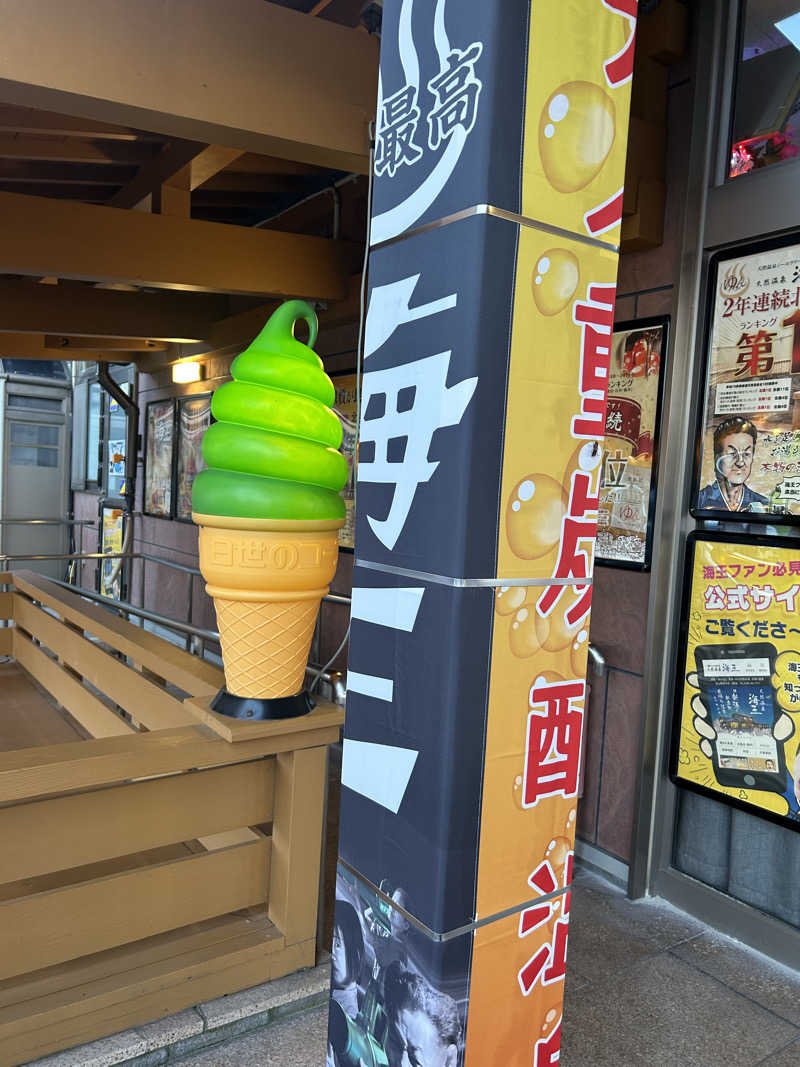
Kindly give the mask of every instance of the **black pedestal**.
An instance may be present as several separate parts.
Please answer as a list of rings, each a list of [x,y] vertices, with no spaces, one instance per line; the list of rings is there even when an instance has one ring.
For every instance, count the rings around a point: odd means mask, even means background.
[[[314,705],[310,695],[305,691],[290,697],[263,699],[240,697],[230,694],[224,686],[216,696],[211,705],[213,711],[233,718],[256,721],[275,720],[302,716],[310,712]]]

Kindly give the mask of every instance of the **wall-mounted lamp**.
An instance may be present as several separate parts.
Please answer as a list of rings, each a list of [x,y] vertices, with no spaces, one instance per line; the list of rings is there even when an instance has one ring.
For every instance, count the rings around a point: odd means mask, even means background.
[[[204,367],[200,362],[194,361],[187,361],[178,363],[172,365],[172,382],[179,384],[186,384],[200,381],[203,377],[204,373]]]

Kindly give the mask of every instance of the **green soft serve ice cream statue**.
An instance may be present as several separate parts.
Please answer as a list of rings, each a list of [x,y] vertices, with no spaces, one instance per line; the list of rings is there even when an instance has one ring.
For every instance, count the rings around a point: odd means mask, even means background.
[[[329,588],[338,559],[338,531],[346,518],[341,492],[349,471],[341,453],[342,427],[333,409],[335,390],[313,348],[319,328],[314,310],[304,301],[291,300],[278,307],[251,345],[234,360],[231,369],[233,380],[216,390],[211,404],[215,421],[205,433],[201,450],[208,468],[197,475],[193,488],[193,518],[199,529],[200,566],[216,609],[227,689],[215,703],[216,711],[251,718],[268,718],[296,714],[309,708],[302,695],[305,670],[320,601]],[[308,345],[294,338],[294,324],[302,319],[309,325]]]

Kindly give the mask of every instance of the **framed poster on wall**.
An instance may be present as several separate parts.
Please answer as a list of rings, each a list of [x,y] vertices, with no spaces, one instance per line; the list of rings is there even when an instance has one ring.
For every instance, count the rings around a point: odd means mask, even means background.
[[[350,551],[354,550],[355,518],[355,492],[356,440],[358,413],[357,408],[357,373],[352,373],[330,375],[336,391],[334,409],[342,424],[343,437],[341,450],[348,462],[348,479],[341,494],[344,499],[346,512],[345,525],[339,530],[339,547]]]
[[[211,394],[184,396],[178,400],[176,464],[176,509],[175,516],[179,521],[191,522],[192,504],[192,488],[195,477],[206,465],[203,459],[201,448],[203,435],[211,422]]]
[[[173,475],[175,440],[175,400],[169,399],[147,403],[145,417],[145,439],[143,513],[151,516],[172,518],[174,504]]]
[[[699,458],[692,498],[692,514],[699,518],[766,522],[795,523],[800,521],[800,234],[791,238],[755,244],[716,257],[711,266],[706,337],[705,400],[700,429]]]
[[[691,534],[687,548],[670,775],[677,784],[800,830],[800,542],[786,538],[717,534]]]
[[[639,569],[649,569],[651,556],[663,372],[668,345],[668,317],[616,324],[612,339],[605,435],[598,510],[598,531],[595,556],[597,562]]]

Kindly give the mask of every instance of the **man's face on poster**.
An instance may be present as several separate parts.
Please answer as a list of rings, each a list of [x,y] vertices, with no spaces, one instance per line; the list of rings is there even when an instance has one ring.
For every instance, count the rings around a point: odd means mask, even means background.
[[[386,1050],[390,1067],[457,1067],[457,1046],[444,1044],[434,1023],[424,1011],[412,1009],[403,1009],[398,1014],[391,1029]]]
[[[720,452],[717,462],[718,473],[729,483],[733,485],[741,485],[745,483],[751,474],[754,451],[754,441],[750,434],[742,432],[728,434],[720,440]]]

